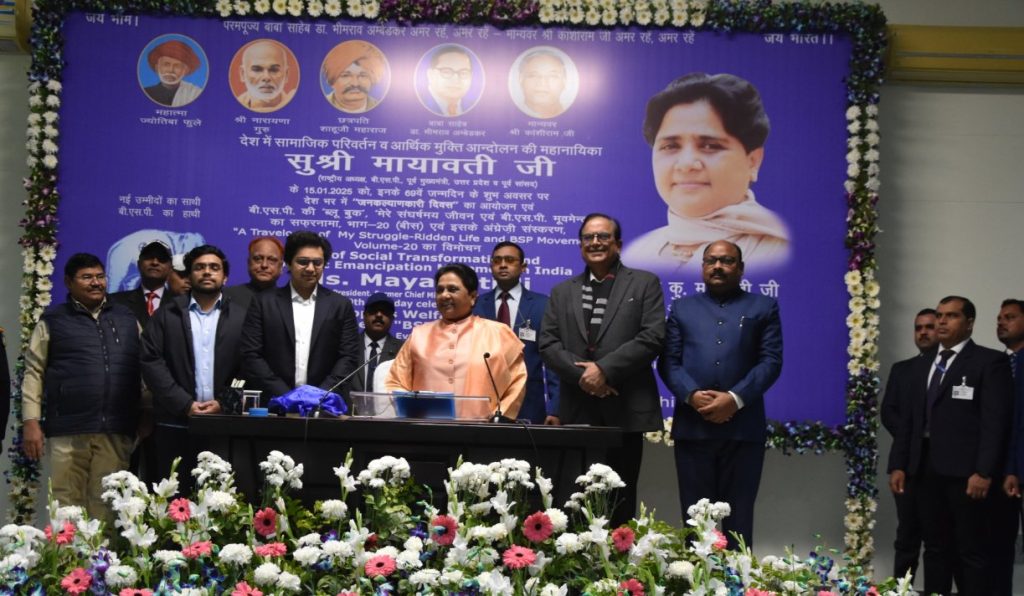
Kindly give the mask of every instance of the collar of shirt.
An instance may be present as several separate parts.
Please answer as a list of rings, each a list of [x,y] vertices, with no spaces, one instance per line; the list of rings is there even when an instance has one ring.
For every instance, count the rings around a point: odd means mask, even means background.
[[[386,336],[377,340],[374,340],[364,333],[363,337],[364,339],[364,348],[368,351],[370,347],[371,342],[376,341],[378,342],[378,350],[383,349],[385,343],[388,336]]]
[[[94,309],[89,309],[83,304],[74,298],[69,296],[72,303],[75,308],[82,310],[90,314],[95,320],[107,304],[107,296],[105,295],[100,304]]]
[[[521,297],[523,293],[523,287],[521,283],[517,283],[514,287],[508,290],[509,297],[511,301],[517,304],[521,303]],[[504,291],[499,287],[497,287],[495,297],[497,305],[500,306],[501,294]]]
[[[316,301],[319,285],[316,286],[310,296],[309,299],[305,299],[297,292],[293,286],[289,282],[289,287],[291,295],[291,300],[298,303],[303,304],[307,304]]]
[[[151,292],[155,292],[157,300],[162,300],[163,295],[166,289],[166,286],[161,286],[152,290],[146,288],[140,285],[139,288],[142,293],[144,298]]]
[[[428,90],[432,98],[440,110],[445,113],[442,115],[448,116],[447,110],[449,103],[449,101],[439,96]],[[462,99],[458,99],[456,107],[456,116],[462,115],[464,111],[463,108]]]
[[[213,307],[208,311],[203,311],[201,307],[192,295],[190,293],[190,298],[188,308],[191,311],[206,315],[211,313],[216,310],[220,309],[222,302],[222,295],[219,295]]]
[[[970,341],[970,338],[968,338],[950,348],[954,353],[954,355],[950,357],[949,362],[952,362],[959,354],[965,346],[968,341]],[[941,360],[941,352],[947,348],[942,347],[940,343],[936,357],[934,362],[937,363]],[[948,362],[947,367],[948,369]]]

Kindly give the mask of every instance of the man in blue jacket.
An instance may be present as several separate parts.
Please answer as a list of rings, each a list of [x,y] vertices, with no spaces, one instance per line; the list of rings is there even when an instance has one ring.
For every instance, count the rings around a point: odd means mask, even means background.
[[[764,460],[766,433],[764,395],[780,375],[783,357],[781,320],[776,299],[743,291],[740,286],[744,270],[741,248],[729,241],[716,241],[708,246],[703,255],[703,276],[707,293],[680,298],[673,302],[667,323],[665,351],[659,361],[660,376],[676,398],[672,434],[674,439],[680,497],[683,513],[701,498],[729,502],[732,513],[722,522],[731,547],[737,545],[734,531],[749,547],[752,543],[753,512]]]
[[[527,419],[536,424],[558,424],[558,378],[550,369],[546,369],[541,359],[538,347],[538,335],[548,299],[546,295],[528,290],[519,282],[526,267],[524,252],[519,245],[506,241],[496,245],[492,251],[491,268],[496,288],[478,298],[473,310],[474,314],[485,318],[502,322],[512,327],[524,345],[524,356],[528,374],[526,396],[518,415],[519,419]]]

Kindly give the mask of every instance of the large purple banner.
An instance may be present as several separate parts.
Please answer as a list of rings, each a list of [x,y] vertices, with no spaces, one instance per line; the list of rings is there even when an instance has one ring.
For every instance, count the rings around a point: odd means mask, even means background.
[[[583,214],[603,210],[622,221],[625,264],[658,272],[668,301],[704,290],[692,245],[740,230],[751,238],[744,284],[749,291],[779,297],[784,325],[785,361],[782,377],[766,398],[769,417],[842,424],[847,368],[845,206],[845,82],[851,44],[841,36],[792,34],[731,35],[655,29],[583,30],[549,28],[500,30],[493,27],[230,20],[75,14],[67,18],[60,160],[61,269],[68,254],[88,250],[106,259],[112,291],[134,286],[138,277],[134,262],[141,244],[159,238],[180,254],[204,241],[222,246],[233,262],[232,283],[244,282],[245,247],[253,237],[310,228],[328,237],[335,251],[326,268],[324,283],[361,303],[371,292],[387,291],[399,304],[395,333],[403,337],[421,321],[434,319],[432,274],[440,264],[460,260],[474,266],[490,288],[489,252],[494,243],[510,239],[524,246],[529,264],[525,285],[542,292],[581,269],[577,233]],[[707,181],[680,180],[664,154],[672,147],[647,145],[642,129],[647,101],[676,78],[694,72],[735,74],[758,89],[771,126],[767,141],[746,166],[756,180],[749,189],[708,164]],[[742,200],[714,224],[669,214],[688,185],[733,193]],[[673,400],[666,394],[663,403],[669,416]],[[672,114],[683,126],[688,113]]]

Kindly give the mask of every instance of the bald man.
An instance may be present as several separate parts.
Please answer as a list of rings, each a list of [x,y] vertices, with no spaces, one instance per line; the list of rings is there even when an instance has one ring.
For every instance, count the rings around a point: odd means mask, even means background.
[[[272,112],[282,108],[289,103],[297,89],[285,90],[289,79],[289,62],[287,48],[275,41],[266,39],[253,42],[244,50],[239,75],[247,91],[237,96],[238,101],[247,108],[256,112]]]

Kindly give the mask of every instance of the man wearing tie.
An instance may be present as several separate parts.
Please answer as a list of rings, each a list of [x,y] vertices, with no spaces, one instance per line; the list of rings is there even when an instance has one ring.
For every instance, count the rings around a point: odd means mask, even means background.
[[[995,492],[1001,488],[1011,420],[1013,387],[1008,357],[1002,352],[979,346],[970,340],[977,311],[971,301],[962,296],[949,296],[941,300],[936,315],[939,345],[913,364],[909,372],[910,412],[900,418],[889,460],[890,486],[894,493],[904,494],[907,482],[916,482],[925,544],[925,593],[950,594],[954,564],[960,567],[964,580],[959,593],[973,596],[989,594],[992,587],[991,533]]]
[[[506,241],[496,245],[492,251],[491,260],[491,271],[496,285],[495,289],[480,296],[473,309],[473,314],[510,325],[524,345],[524,356],[528,376],[525,398],[517,418],[529,420],[535,424],[558,424],[558,378],[551,369],[547,369],[542,362],[538,346],[538,334],[548,299],[546,295],[528,290],[519,282],[526,267],[524,253],[519,245]]]
[[[160,305],[166,290],[166,281],[171,272],[171,264],[172,256],[168,247],[160,241],[154,241],[145,245],[141,250],[137,261],[137,265],[141,280],[139,288],[114,293],[110,295],[110,301],[127,306],[135,315],[140,325],[144,327],[152,315]]]
[[[1003,300],[997,319],[997,338],[1005,346],[1013,378],[1014,396],[1013,419],[1007,456],[1006,473],[1003,484],[1003,493],[997,500],[999,511],[995,525],[998,538],[992,541],[996,550],[992,557],[997,566],[994,577],[995,587],[993,593],[1012,593],[1013,569],[1021,508],[1021,495],[1020,482],[1024,475],[1024,352],[1024,301],[1013,299]]]
[[[359,354],[359,366],[366,365],[363,371],[354,375],[348,383],[348,392],[366,392],[383,391],[384,387],[376,387],[372,379],[380,363],[393,360],[404,342],[389,333],[395,317],[395,304],[385,293],[375,293],[368,298],[364,307],[363,316],[364,332],[359,335],[363,349]]]
[[[332,388],[356,369],[360,347],[354,311],[351,300],[319,284],[327,261],[332,255],[330,243],[324,238],[310,231],[297,231],[288,236],[285,245],[285,259],[291,281],[283,287],[254,295],[246,316],[241,343],[244,373],[249,387],[264,391],[264,399],[282,396],[298,386],[309,384],[325,389]]]

